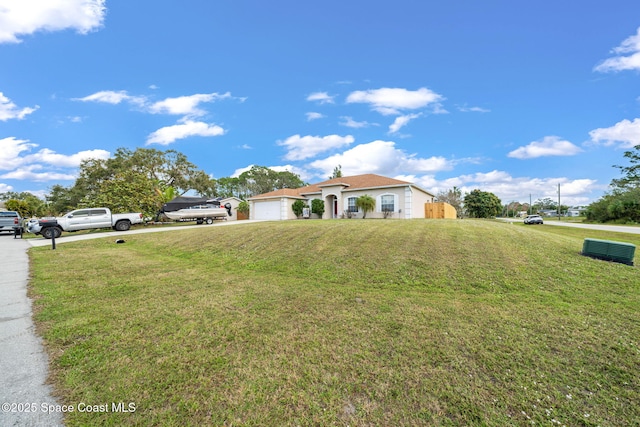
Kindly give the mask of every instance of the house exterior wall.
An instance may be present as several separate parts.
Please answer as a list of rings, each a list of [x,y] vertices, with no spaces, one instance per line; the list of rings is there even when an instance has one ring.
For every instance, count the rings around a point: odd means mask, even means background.
[[[425,218],[425,203],[432,203],[434,197],[411,185],[405,185],[353,190],[343,185],[334,185],[322,187],[322,192],[306,194],[306,202],[310,208],[312,199],[321,199],[325,205],[325,211],[322,218],[327,219],[334,218],[334,200],[337,200],[337,211],[336,218],[344,217],[349,208],[349,199],[367,195],[373,197],[376,201],[374,210],[367,213],[367,218],[384,218],[381,201],[384,196],[393,196],[393,211],[388,218],[400,219]],[[273,202],[278,200],[280,204],[280,214],[278,220],[297,219],[291,205],[300,198],[288,196],[249,200],[251,209],[250,219],[262,219],[255,216],[256,208],[261,203]],[[353,214],[352,218],[363,218],[363,212],[359,211]],[[321,218],[316,214],[311,214],[311,218]]]
[[[227,220],[237,220],[238,218],[238,214],[237,210],[238,206],[241,201],[241,200],[235,197],[229,197],[231,198],[222,199],[220,202],[223,207],[226,203],[230,203],[232,207],[231,210],[232,215],[231,216],[227,216]]]
[[[411,187],[412,198],[411,205],[411,218],[425,218],[425,214],[424,207],[425,203],[433,203],[434,199],[434,196],[428,194],[414,187]]]
[[[367,218],[384,218],[381,204],[382,196],[393,196],[394,200],[394,208],[389,218],[398,218],[402,219],[417,218],[424,218],[424,200],[431,200],[432,198],[421,191],[409,186],[404,186],[400,187],[389,187],[365,190],[349,191],[342,192],[342,212],[346,211],[349,205],[349,197],[359,197],[367,194],[376,200],[376,206],[373,212],[367,212]],[[358,211],[353,218],[362,218],[362,212]]]
[[[297,218],[293,212],[292,207],[293,203],[298,199],[287,197],[276,197],[274,198],[270,198],[258,200],[253,200],[249,201],[250,207],[250,220],[258,219],[262,220],[267,218],[264,218],[259,213],[255,212],[260,209],[260,204],[270,203],[278,203],[279,207],[278,206],[279,212],[276,218],[268,218],[270,219],[285,220]]]

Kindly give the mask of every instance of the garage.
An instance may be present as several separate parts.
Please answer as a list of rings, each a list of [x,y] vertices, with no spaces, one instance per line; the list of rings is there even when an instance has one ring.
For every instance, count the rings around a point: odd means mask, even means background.
[[[257,201],[253,203],[254,214],[253,215],[253,219],[260,220],[281,220],[281,200],[270,200],[268,201]]]

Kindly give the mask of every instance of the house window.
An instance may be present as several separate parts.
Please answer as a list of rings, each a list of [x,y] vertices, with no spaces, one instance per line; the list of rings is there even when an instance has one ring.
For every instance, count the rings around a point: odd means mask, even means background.
[[[356,204],[357,197],[349,197],[347,202],[348,202],[347,208],[348,212],[355,213],[359,212],[358,211]]]
[[[395,199],[394,195],[382,195],[380,201],[381,199],[381,211],[384,212],[394,212],[395,210]]]

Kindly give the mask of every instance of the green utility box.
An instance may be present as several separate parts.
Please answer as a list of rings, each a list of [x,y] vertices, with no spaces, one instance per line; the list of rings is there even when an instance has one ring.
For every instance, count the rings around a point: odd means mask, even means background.
[[[632,266],[635,252],[635,245],[628,243],[586,238],[584,241],[582,253],[583,255],[599,259],[617,262]]]

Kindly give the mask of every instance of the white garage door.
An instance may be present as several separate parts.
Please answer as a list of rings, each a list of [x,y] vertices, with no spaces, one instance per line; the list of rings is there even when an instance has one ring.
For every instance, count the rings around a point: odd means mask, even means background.
[[[279,199],[276,201],[270,201],[258,202],[254,203],[254,207],[255,211],[254,218],[260,220],[280,220],[281,208]]]

